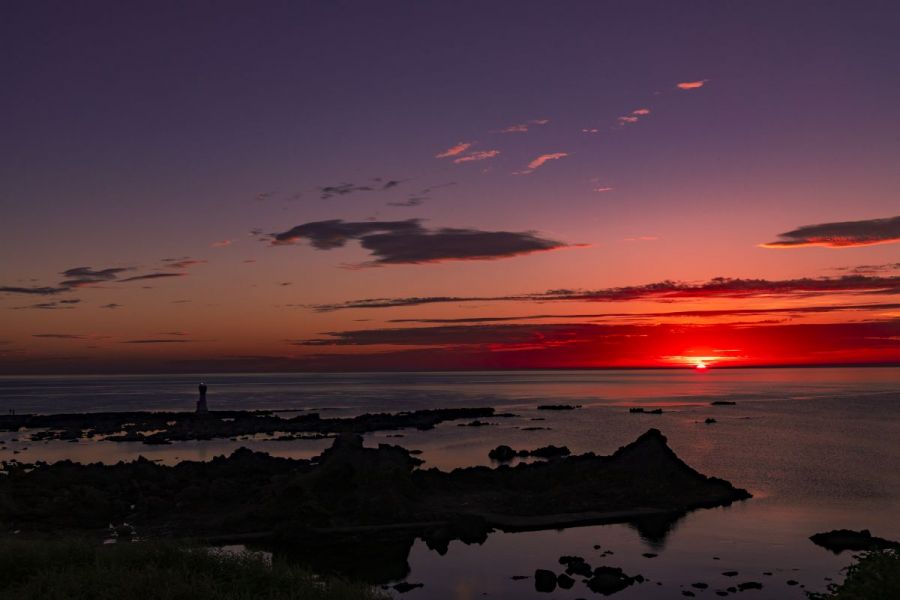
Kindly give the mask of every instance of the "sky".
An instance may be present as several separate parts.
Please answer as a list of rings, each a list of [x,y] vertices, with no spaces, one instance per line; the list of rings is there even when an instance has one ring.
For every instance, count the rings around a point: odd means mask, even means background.
[[[8,0],[0,8],[0,374],[742,366],[900,363],[900,5],[892,1],[548,1],[60,2]]]

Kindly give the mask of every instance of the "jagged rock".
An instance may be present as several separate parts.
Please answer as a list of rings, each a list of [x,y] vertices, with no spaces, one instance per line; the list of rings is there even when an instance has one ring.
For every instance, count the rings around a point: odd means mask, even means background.
[[[709,417],[705,419],[704,423],[708,425],[708,424],[712,424],[717,423],[717,420],[713,418]]]
[[[392,586],[398,593],[406,593],[414,589],[425,587],[423,583],[415,583],[401,582]]]

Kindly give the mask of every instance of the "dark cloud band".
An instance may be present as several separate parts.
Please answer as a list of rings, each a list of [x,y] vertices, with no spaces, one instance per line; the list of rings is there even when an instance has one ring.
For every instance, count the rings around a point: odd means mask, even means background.
[[[808,246],[824,246],[838,248],[900,242],[900,215],[891,218],[825,223],[805,226],[780,234],[778,240],[763,244],[762,247],[771,248],[788,248]]]
[[[542,293],[502,296],[470,297],[459,296],[443,297],[419,297],[364,299],[332,304],[312,305],[312,309],[318,312],[329,312],[337,310],[356,308],[388,308],[453,302],[460,303],[466,302],[529,301],[549,302],[556,301],[617,302],[637,300],[651,300],[664,301],[682,299],[727,298],[787,297],[796,295],[811,296],[846,293],[863,293],[883,295],[900,294],[900,276],[885,277],[856,275],[831,278],[804,278],[784,280],[717,278],[700,284],[666,281],[643,285],[593,290],[550,290]]]
[[[342,247],[350,240],[359,240],[362,247],[369,251],[374,260],[362,266],[379,266],[395,264],[411,264],[432,263],[453,260],[491,260],[562,248],[568,244],[540,237],[534,232],[483,231],[472,229],[443,228],[434,230],[425,229],[417,218],[400,221],[388,221],[348,222],[337,220],[312,222],[296,226],[284,232],[272,234],[270,239],[273,245],[293,244],[305,239],[315,248],[325,250]]]

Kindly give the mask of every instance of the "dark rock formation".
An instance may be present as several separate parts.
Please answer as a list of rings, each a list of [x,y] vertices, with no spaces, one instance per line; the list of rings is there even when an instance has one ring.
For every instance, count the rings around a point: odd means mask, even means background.
[[[571,451],[566,446],[558,447],[553,445],[549,445],[531,451],[528,453],[530,456],[544,458],[553,458],[571,455]]]
[[[507,462],[518,456],[518,453],[510,447],[506,445],[500,445],[489,452],[489,458],[496,461]]]
[[[6,462],[0,475],[0,527],[3,531],[91,533],[104,536],[109,523],[131,523],[141,536],[185,536],[223,543],[263,543],[314,567],[317,572],[341,572],[369,582],[388,572],[394,582],[408,576],[407,554],[417,536],[430,547],[445,553],[450,540],[481,544],[493,528],[508,531],[549,529],[568,525],[645,520],[664,530],[689,509],[726,505],[751,495],[723,480],[703,476],[678,459],[658,430],[652,429],[608,457],[589,454],[500,468],[475,467],[447,472],[416,469],[421,462],[402,447],[381,444],[376,448],[364,448],[360,435],[342,434],[330,448],[312,460],[279,458],[245,449],[205,462],[186,461],[169,467],[142,458],[113,465],[61,463],[27,465]],[[605,568],[591,570],[585,561],[571,559],[565,574],[589,577],[598,591],[638,580]]]
[[[583,577],[591,577],[593,572],[592,568],[581,556],[563,556],[559,558],[559,563],[566,566],[565,572],[570,575],[579,575]]]
[[[547,593],[553,592],[557,586],[557,579],[556,574],[551,571],[542,569],[537,569],[534,574],[534,586],[536,591]]]
[[[723,401],[719,400],[721,401],[714,401],[710,402],[710,405],[715,406],[727,406],[736,405],[736,402],[732,401]]]
[[[809,539],[816,544],[838,554],[846,550],[854,551],[900,549],[900,542],[873,536],[868,529],[859,531],[841,529],[813,535]]]
[[[142,442],[146,444],[166,444],[174,441],[203,440],[279,433],[286,439],[327,437],[342,433],[361,433],[408,428],[427,430],[444,421],[464,419],[475,419],[471,424],[487,425],[480,418],[499,417],[492,407],[423,410],[411,412],[365,414],[350,418],[323,418],[317,413],[307,413],[291,418],[283,418],[273,411],[211,411],[200,414],[192,412],[112,412],[45,415],[0,415],[0,431],[17,431],[21,429],[47,429],[32,434],[33,440],[93,438],[99,436],[106,440],[121,442]]]
[[[633,407],[629,409],[629,413],[636,414],[654,414],[656,415],[664,413],[661,408],[651,409],[647,409],[643,407]]]
[[[593,576],[585,582],[591,591],[605,595],[610,595],[618,592],[636,583],[636,579],[625,574],[620,568],[603,566],[594,569]]]

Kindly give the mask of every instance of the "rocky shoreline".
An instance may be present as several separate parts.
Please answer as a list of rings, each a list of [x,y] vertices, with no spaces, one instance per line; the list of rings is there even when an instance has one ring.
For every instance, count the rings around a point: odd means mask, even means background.
[[[421,461],[399,446],[364,447],[360,435],[342,434],[326,452],[311,460],[280,458],[244,449],[208,462],[185,462],[166,467],[144,459],[110,465],[64,462],[32,465],[5,463],[0,483],[0,521],[6,531],[102,531],[111,523],[127,522],[144,534],[176,536],[242,536],[284,538],[286,531],[301,538],[339,534],[410,532],[442,546],[452,539],[482,539],[491,529],[512,530],[539,529],[594,522],[612,522],[656,515],[676,515],[695,508],[719,506],[751,497],[749,493],[723,480],[701,475],[679,459],[658,430],[652,429],[608,457],[586,454],[513,467],[474,467],[447,472],[417,469]]]
[[[324,418],[318,413],[306,413],[291,417],[283,417],[276,411],[211,411],[203,413],[187,412],[108,412],[42,415],[27,414],[17,415],[0,415],[0,431],[15,432],[30,430],[32,441],[94,439],[117,442],[140,442],[151,445],[169,444],[178,441],[207,440],[218,438],[236,439],[259,435],[277,435],[278,440],[303,439],[332,436],[344,433],[363,433],[411,428],[428,430],[445,421],[508,417],[509,413],[496,413],[493,407],[436,409],[394,413],[370,413],[348,418]]]

